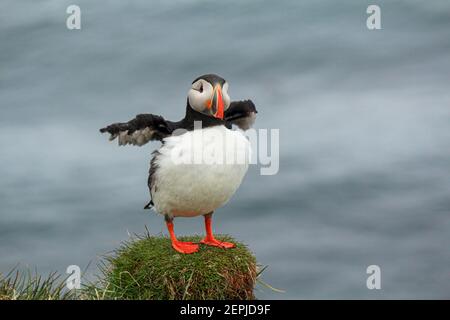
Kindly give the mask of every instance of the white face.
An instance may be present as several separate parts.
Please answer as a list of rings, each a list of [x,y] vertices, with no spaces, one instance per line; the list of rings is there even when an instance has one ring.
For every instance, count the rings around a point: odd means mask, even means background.
[[[200,79],[193,83],[191,88],[188,93],[188,97],[190,106],[195,110],[202,113],[206,114],[211,115],[211,103],[213,99],[214,93],[214,89],[212,85],[208,82],[202,79]],[[230,104],[230,98],[228,94],[228,84],[229,83],[225,82],[221,90],[224,107],[224,111],[226,111]]]

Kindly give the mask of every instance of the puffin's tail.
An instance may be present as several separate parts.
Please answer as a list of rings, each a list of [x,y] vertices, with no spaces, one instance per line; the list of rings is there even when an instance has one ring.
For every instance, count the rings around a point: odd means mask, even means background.
[[[151,199],[150,202],[145,205],[144,209],[152,209],[152,208],[154,205],[153,201]]]

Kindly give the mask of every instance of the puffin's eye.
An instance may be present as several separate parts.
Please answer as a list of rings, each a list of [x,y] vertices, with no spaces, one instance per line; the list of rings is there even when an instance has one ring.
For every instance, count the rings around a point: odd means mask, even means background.
[[[194,83],[192,87],[192,89],[201,93],[203,92],[203,85],[202,81],[197,81],[199,82]]]

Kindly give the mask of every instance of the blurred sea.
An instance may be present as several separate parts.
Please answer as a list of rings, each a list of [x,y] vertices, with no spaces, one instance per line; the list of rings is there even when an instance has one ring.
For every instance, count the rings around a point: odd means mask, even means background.
[[[99,257],[117,247],[131,233],[145,233],[145,224],[152,234],[166,233],[162,217],[142,209],[149,197],[146,184],[150,155],[157,142],[143,147],[119,147],[97,132],[105,124],[127,120],[139,113],[151,112],[175,120],[183,118],[187,91],[193,78],[204,73],[218,73],[229,81],[231,99],[252,98],[259,111],[256,128],[280,128],[280,172],[275,176],[260,176],[258,166],[253,166],[236,196],[214,216],[217,233],[229,233],[248,244],[262,265],[269,265],[262,278],[276,288],[287,290],[283,295],[260,287],[257,297],[275,299],[344,298],[450,298],[450,3],[445,0],[375,1],[381,7],[382,30],[370,31],[366,28],[366,7],[374,1],[175,1],[76,1],[82,12],[82,30],[66,30],[66,7],[75,2],[63,0],[3,0],[0,4],[0,272],[6,273],[18,264],[46,273],[53,271],[64,273],[68,265],[76,264],[83,268],[91,262],[87,274],[95,274]],[[176,230],[179,235],[204,232],[202,219],[177,219]],[[382,290],[366,289],[366,267],[373,264],[381,266]]]

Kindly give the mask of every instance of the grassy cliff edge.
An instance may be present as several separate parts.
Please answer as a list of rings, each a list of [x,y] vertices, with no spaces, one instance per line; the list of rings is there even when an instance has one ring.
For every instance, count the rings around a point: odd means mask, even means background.
[[[257,276],[256,259],[244,244],[238,242],[229,236],[221,234],[215,237],[220,240],[235,243],[237,248],[225,249],[201,245],[199,252],[187,255],[179,253],[172,249],[170,241],[167,237],[146,235],[145,237],[135,237],[124,243],[110,255],[105,256],[99,265],[101,273],[95,283],[90,283],[77,290],[67,290],[65,283],[66,279],[54,273],[47,278],[34,274],[16,270],[3,277],[0,273],[0,300],[22,300],[26,299],[35,300],[46,300],[85,299],[92,300],[115,299],[145,299],[214,300],[218,299],[231,300],[248,300],[255,299],[254,292]],[[179,237],[183,241],[200,242],[203,236]]]

